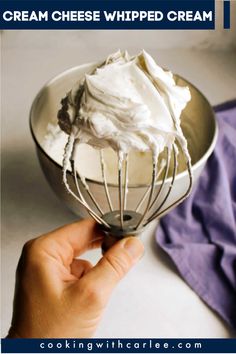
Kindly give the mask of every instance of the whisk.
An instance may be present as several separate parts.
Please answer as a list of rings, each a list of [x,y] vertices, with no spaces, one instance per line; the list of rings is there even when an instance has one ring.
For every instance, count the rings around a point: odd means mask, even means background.
[[[66,104],[64,100],[65,109],[60,111],[58,116],[60,126],[65,132],[69,133],[68,140],[65,150],[63,174],[63,180],[69,193],[80,203],[102,228],[105,234],[102,250],[105,252],[116,242],[122,238],[128,236],[138,236],[148,224],[155,219],[161,217],[174,207],[181,203],[189,194],[191,190],[193,181],[190,157],[183,146],[176,141],[166,147],[163,154],[159,157],[153,154],[152,159],[152,172],[149,185],[147,185],[146,191],[138,202],[136,207],[132,210],[127,209],[127,202],[129,195],[129,153],[118,153],[118,178],[117,183],[118,207],[114,208],[111,196],[109,189],[110,185],[107,178],[106,163],[104,157],[104,151],[100,149],[100,162],[102,181],[109,211],[104,213],[104,206],[100,205],[96,197],[90,189],[85,177],[81,175],[78,167],[76,164],[76,144],[78,143],[72,130],[68,129],[69,126],[66,114]],[[173,187],[177,173],[178,161],[178,152],[181,148],[184,157],[189,178],[189,182],[183,195],[172,203],[165,207]],[[68,174],[68,170],[71,170],[73,178],[73,185],[69,184]],[[170,169],[171,163],[173,167],[170,174]]]

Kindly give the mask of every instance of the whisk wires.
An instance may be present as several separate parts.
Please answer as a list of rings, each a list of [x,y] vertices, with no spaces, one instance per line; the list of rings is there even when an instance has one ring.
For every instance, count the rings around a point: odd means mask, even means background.
[[[111,211],[115,210],[113,208],[113,207],[110,195],[108,188],[107,180],[106,175],[106,167],[104,159],[103,150],[101,150],[100,153],[100,161],[102,174],[102,178],[105,191],[106,196],[110,210]]]
[[[191,190],[193,181],[191,166],[191,162],[185,148],[180,144],[181,149],[185,158],[189,177],[189,184],[185,193],[179,198],[165,208],[163,208],[169,197],[173,188],[177,173],[178,161],[177,157],[178,151],[176,144],[174,143],[166,148],[166,157],[162,159],[158,167],[158,156],[153,155],[152,172],[151,182],[138,204],[135,211],[139,217],[137,224],[133,230],[139,230],[153,220],[162,216],[172,208],[184,200],[189,194]],[[76,165],[76,144],[74,135],[70,134],[65,150],[65,154],[63,162],[63,181],[68,191],[88,212],[98,223],[110,229],[110,225],[103,219],[104,213],[103,209],[90,189],[85,177],[81,176]],[[127,210],[127,201],[129,186],[129,171],[128,167],[129,163],[128,154],[120,154],[118,156],[118,204],[117,217],[120,223],[121,230],[124,230],[124,223],[129,219],[125,219],[129,214]],[[110,192],[110,188],[106,174],[106,165],[104,158],[103,151],[100,151],[100,161],[102,177],[108,207],[111,213],[115,212]],[[76,193],[72,190],[68,182],[67,173],[70,165],[76,190]],[[173,155],[173,170],[169,185],[167,185],[168,178],[172,157]],[[146,204],[141,215],[137,213],[142,207],[146,200]],[[161,184],[156,183],[163,172]],[[158,207],[153,211],[154,206]],[[156,195],[154,194],[157,188]],[[91,205],[92,201],[93,209]],[[164,195],[164,190],[166,190]],[[89,203],[89,198],[91,202]]]

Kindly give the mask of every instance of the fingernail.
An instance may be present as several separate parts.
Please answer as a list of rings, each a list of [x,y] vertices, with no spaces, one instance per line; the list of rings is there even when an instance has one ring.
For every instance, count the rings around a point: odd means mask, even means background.
[[[134,261],[136,261],[140,259],[143,254],[144,250],[144,247],[142,243],[138,238],[134,237],[130,237],[126,239],[125,238],[123,245],[123,246],[129,254]]]

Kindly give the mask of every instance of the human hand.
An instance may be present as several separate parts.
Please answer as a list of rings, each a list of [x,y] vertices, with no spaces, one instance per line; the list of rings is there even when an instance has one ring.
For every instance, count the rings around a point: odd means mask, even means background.
[[[129,237],[122,240],[109,249],[94,268],[88,261],[80,259],[74,259],[87,250],[100,246],[103,238],[94,221],[89,219],[70,224],[28,242],[24,246],[19,262],[16,274],[16,284],[12,324],[7,337],[12,338],[20,337],[25,338],[61,338],[82,338],[91,337],[95,332],[113,289],[117,284],[142,255],[144,250],[141,242],[136,237]]]

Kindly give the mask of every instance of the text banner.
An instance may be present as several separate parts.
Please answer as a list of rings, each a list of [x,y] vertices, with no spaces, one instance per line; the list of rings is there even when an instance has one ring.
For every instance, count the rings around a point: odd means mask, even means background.
[[[186,30],[191,29],[215,29],[215,0],[180,0],[176,1],[172,0],[140,1],[88,1],[16,1],[2,0],[0,3],[0,21],[1,29],[182,29]]]
[[[2,353],[236,353],[236,339],[137,339],[131,338],[133,339],[2,339]]]

